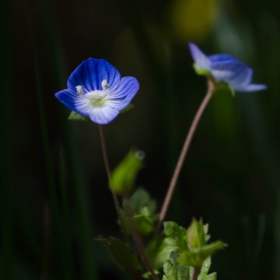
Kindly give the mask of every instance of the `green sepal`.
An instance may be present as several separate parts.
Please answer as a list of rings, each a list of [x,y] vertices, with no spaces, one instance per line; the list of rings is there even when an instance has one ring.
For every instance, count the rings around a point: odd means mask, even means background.
[[[177,253],[179,253],[184,251],[189,250],[188,244],[187,241],[187,230],[173,222],[164,222],[164,232],[166,236],[165,240],[166,244],[172,246]]]
[[[189,280],[190,278],[190,269],[187,267],[185,267],[178,263],[177,259],[179,256],[180,255],[174,252],[171,252],[170,257],[170,259],[164,263],[163,267],[164,273],[163,280]]]
[[[70,115],[69,115],[68,119],[72,121],[86,121],[90,119],[87,117],[85,117],[81,115],[76,113],[77,112],[71,111]]]
[[[204,232],[204,236],[206,243],[210,240],[211,236],[209,234],[208,236],[209,224],[205,224],[203,227]]]
[[[180,257],[178,258],[178,262],[182,265],[186,266],[190,266],[198,268],[200,268],[205,260],[218,250],[222,249],[227,245],[220,241],[218,241],[204,246],[203,247],[194,249],[190,251],[186,251],[182,253]]]
[[[234,95],[235,97],[235,92],[231,85],[223,81],[220,82],[216,81],[214,77],[208,69],[202,69],[198,66],[199,65],[195,63],[194,62],[193,67],[197,75],[200,75],[208,77],[214,83],[215,87],[215,92],[220,91],[227,91],[231,93],[233,97]]]
[[[125,244],[119,240],[112,237],[108,238],[110,239],[100,238],[95,239],[95,240],[100,242],[109,253],[111,258],[117,266],[121,269],[126,271],[132,278],[133,279],[142,279],[141,277],[144,271],[136,256],[129,246]]]
[[[125,108],[119,111],[119,113],[124,113],[130,111],[130,110],[135,108],[135,106],[131,103],[129,103]]]
[[[134,184],[135,179],[138,172],[143,166],[143,152],[132,149],[119,165],[116,168],[112,173],[110,184],[111,189],[118,194],[122,195],[126,195],[128,194],[133,190]]]
[[[208,69],[202,69],[198,66],[199,65],[195,63],[194,62],[193,67],[195,71],[198,75],[201,75],[209,77],[213,80],[214,80],[214,79],[211,73]]]

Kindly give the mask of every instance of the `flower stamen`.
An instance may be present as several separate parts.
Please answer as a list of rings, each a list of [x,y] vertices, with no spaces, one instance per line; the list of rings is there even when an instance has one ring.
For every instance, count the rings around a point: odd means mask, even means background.
[[[77,92],[79,95],[83,95],[84,94],[83,89],[84,88],[80,85],[78,85],[77,87],[76,85]]]
[[[108,85],[107,80],[103,80],[101,84],[103,89],[104,90],[108,90],[106,89],[110,88],[109,83]]]

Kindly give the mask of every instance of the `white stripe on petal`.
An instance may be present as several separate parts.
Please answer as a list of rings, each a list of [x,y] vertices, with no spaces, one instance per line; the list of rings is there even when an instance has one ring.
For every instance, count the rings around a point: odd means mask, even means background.
[[[123,79],[122,77],[119,87],[114,91],[110,91],[110,92],[107,97],[106,104],[107,105],[111,107],[118,109],[116,110],[121,110],[127,106],[135,95],[139,89],[139,84],[136,78],[132,77],[124,77]]]
[[[115,118],[119,113],[119,111],[115,109],[108,106],[104,106],[102,107],[98,107],[92,108],[92,109],[89,116],[92,121],[98,124],[102,124],[101,125],[110,123],[111,121],[115,119]]]

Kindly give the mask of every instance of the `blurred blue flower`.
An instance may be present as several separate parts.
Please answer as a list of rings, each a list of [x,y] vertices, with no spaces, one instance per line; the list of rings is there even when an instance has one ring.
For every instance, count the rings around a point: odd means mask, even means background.
[[[139,84],[136,78],[132,77],[121,77],[117,69],[105,60],[90,58],[81,63],[70,76],[67,82],[67,86],[68,88],[58,92],[55,95],[61,103],[78,114],[89,117],[94,122],[98,124],[107,124],[117,117],[120,111],[128,105],[139,89]]]
[[[267,89],[267,86],[262,84],[251,84],[253,74],[253,70],[239,61],[235,58],[229,55],[223,54],[219,54],[207,56],[193,43],[189,43],[190,52],[195,62],[195,68],[197,71],[202,73],[206,71],[212,75],[216,82],[225,82],[229,84],[234,90],[239,91],[246,91],[248,92],[253,91],[257,91]]]

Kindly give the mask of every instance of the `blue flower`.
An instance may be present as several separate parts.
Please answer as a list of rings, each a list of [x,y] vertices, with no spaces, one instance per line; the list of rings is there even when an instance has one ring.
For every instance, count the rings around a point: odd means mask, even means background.
[[[229,84],[234,90],[239,91],[247,91],[247,92],[263,90],[267,88],[267,86],[262,84],[251,84],[253,74],[253,70],[239,61],[235,58],[229,55],[223,54],[219,54],[207,56],[193,43],[189,43],[189,47],[193,58],[195,62],[195,69],[199,72],[203,73],[203,71],[209,72],[215,80],[217,82],[225,82]]]
[[[116,68],[106,61],[107,60],[90,58],[81,63],[70,76],[67,82],[67,89],[60,91],[55,94],[59,101],[71,110],[83,116],[89,117],[94,122],[98,124],[107,124],[117,117],[120,111],[128,105],[139,89],[139,84],[136,78],[132,77],[122,77]]]

